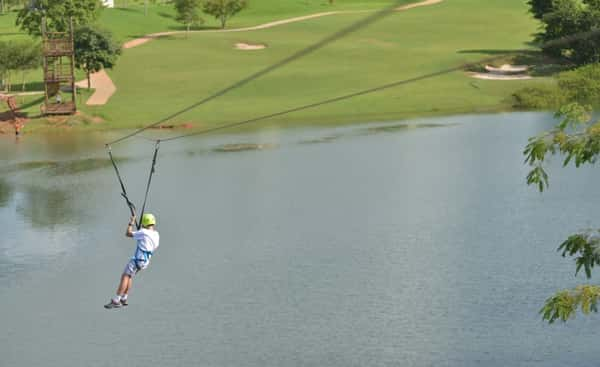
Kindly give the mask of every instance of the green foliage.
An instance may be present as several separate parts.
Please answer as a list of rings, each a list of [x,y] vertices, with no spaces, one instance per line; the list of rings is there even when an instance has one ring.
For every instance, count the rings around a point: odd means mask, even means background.
[[[553,8],[553,0],[528,0],[527,3],[530,7],[530,11],[536,19],[543,19],[544,15],[551,12]]]
[[[195,26],[203,23],[203,21],[199,14],[200,0],[174,0],[174,6],[176,10],[176,20],[186,26],[189,32],[190,26]]]
[[[562,119],[559,124],[551,130],[530,139],[524,151],[525,161],[532,168],[527,177],[527,183],[536,185],[541,192],[548,187],[548,176],[543,167],[543,163],[548,155],[560,154],[564,157],[563,166],[573,163],[577,167],[586,164],[594,164],[600,153],[600,122],[591,119],[592,107],[574,102],[561,107],[555,116]],[[553,296],[547,299],[540,312],[542,318],[550,323],[560,319],[564,322],[573,317],[578,309],[585,314],[598,311],[598,300],[600,296],[600,287],[591,285],[580,285],[574,289],[559,291]],[[575,276],[583,269],[587,279],[591,278],[593,268],[600,264],[600,231],[590,231],[569,236],[558,248],[563,257],[573,257],[575,261]],[[576,82],[574,87],[576,95],[571,97],[589,101],[591,95],[596,95],[600,93],[595,86],[588,83],[590,79],[596,78],[596,70],[591,67],[565,75],[561,88],[569,88],[569,81],[578,80],[580,75],[587,75],[583,82]],[[582,83],[586,86],[581,88]]]
[[[573,161],[576,167],[586,163],[594,163],[597,156],[600,152],[600,123],[590,120],[591,107],[574,103],[562,107],[555,116],[562,119],[561,123],[553,129],[538,136],[530,138],[524,151],[525,161],[532,169],[527,176],[527,184],[536,184],[541,192],[548,187],[548,177],[543,167],[543,162],[548,154],[553,155],[557,153],[565,155],[564,166]]]
[[[540,109],[557,108],[566,102],[566,97],[562,91],[555,85],[540,85],[538,86],[533,86],[524,88],[517,91],[512,95],[514,107],[525,109]]]
[[[211,15],[218,19],[221,23],[221,28],[225,28],[227,20],[239,12],[247,6],[247,0],[205,0],[203,6],[203,11],[207,14]]]
[[[39,43],[27,39],[25,40],[12,40],[5,42],[0,41],[0,74],[2,77],[4,87],[10,92],[11,86],[11,74],[18,71],[24,71],[37,68],[41,62],[41,49]]]
[[[518,108],[528,108],[539,109],[550,108],[555,109],[564,104],[576,102],[596,106],[600,105],[600,63],[593,63],[573,70],[560,73],[555,77],[556,81],[556,85],[542,85],[529,87],[521,89],[513,94],[514,106]]]
[[[600,36],[592,31],[597,30],[600,23],[600,2],[596,0],[552,0],[550,4],[546,1],[535,1],[530,1],[531,11],[543,24],[543,30],[538,36],[538,40],[546,44],[542,49],[548,54],[565,57],[579,65],[600,61]]]
[[[26,4],[28,0],[0,0],[0,14],[4,14],[10,11],[13,7],[22,6]]]
[[[42,20],[45,16],[47,22],[46,26],[48,31],[53,31],[62,32],[67,30],[69,25],[69,19],[72,18],[74,26],[79,26],[91,24],[99,17],[100,13],[103,8],[101,0],[32,0],[29,4],[19,11],[16,21],[17,26],[31,35],[37,36],[41,35],[41,30]]]
[[[118,57],[121,53],[121,48],[119,44],[114,41],[110,32],[96,27],[85,26],[77,29],[74,34],[75,58],[75,63],[76,67],[85,71],[88,77],[88,89],[89,87],[89,77],[90,73],[99,71],[103,68],[112,68],[115,64]]]
[[[566,321],[574,317],[578,308],[580,308],[583,314],[589,314],[592,312],[598,312],[598,300],[600,296],[600,287],[591,285],[580,285],[574,289],[559,291],[553,296],[547,299],[544,305],[540,311],[542,318],[552,324],[557,320]]]
[[[579,233],[571,236],[559,246],[558,251],[562,251],[562,257],[570,256],[572,257],[576,255],[576,276],[583,267],[587,278],[591,278],[591,271],[595,265],[600,265],[600,237],[598,237],[598,233]]]
[[[575,101],[586,104],[597,105],[600,100],[600,63],[595,63],[581,67],[576,70],[560,73],[557,78],[559,89],[564,92],[566,100],[571,101]]]

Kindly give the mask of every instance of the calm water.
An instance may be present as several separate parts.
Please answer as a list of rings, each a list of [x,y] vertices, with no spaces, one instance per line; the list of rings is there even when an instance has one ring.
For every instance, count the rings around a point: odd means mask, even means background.
[[[546,114],[508,114],[488,116],[463,116],[420,121],[422,128],[372,125],[335,129],[271,131],[260,134],[217,136],[185,140],[162,147],[149,206],[158,218],[162,242],[150,268],[135,280],[129,308],[111,312],[103,309],[135,244],[123,236],[128,217],[112,167],[108,165],[102,144],[108,136],[79,137],[68,142],[63,136],[27,137],[17,144],[7,137],[0,139],[0,225],[0,366],[305,366],[597,366],[598,316],[580,317],[565,325],[546,326],[537,313],[544,300],[555,290],[585,281],[573,277],[573,263],[555,253],[556,246],[571,232],[599,225],[598,169],[559,169],[558,161],[551,163],[551,189],[542,195],[525,185],[522,151],[528,137],[552,126],[552,119]],[[145,140],[133,140],[114,148],[133,198],[140,201],[153,147]],[[223,153],[218,148],[227,143],[269,143],[265,150]]]

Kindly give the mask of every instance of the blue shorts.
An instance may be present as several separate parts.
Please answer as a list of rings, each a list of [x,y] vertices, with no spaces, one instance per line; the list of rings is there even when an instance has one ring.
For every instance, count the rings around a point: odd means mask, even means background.
[[[128,276],[132,277],[137,274],[140,270],[146,269],[148,266],[149,262],[137,261],[133,259],[131,259],[127,264],[124,269],[123,274],[130,275]]]

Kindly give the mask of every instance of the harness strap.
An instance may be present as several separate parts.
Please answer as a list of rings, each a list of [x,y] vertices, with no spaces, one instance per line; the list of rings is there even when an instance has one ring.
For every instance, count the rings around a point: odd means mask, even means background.
[[[139,263],[141,262],[144,263],[148,262],[153,254],[153,252],[151,251],[147,251],[143,250],[138,247],[136,250],[136,256],[138,251],[142,252],[145,256],[145,259],[139,259],[135,256],[131,259],[134,260],[135,265],[138,270],[138,271],[142,269],[142,267]]]
[[[136,209],[135,206],[129,199],[122,179],[117,165],[112,154],[112,151],[110,145],[107,145],[108,154],[112,164],[114,168],[120,185],[122,190],[121,196],[125,199],[126,203],[130,210],[131,215],[135,217],[135,213]],[[139,225],[136,218],[136,226],[137,224],[139,230]]]
[[[155,168],[157,159],[158,152],[159,150],[160,140],[157,140],[155,145],[155,149],[153,157],[151,169],[149,174],[148,181],[146,187],[145,195],[142,207],[141,216],[140,218],[143,217],[145,210],[147,200],[151,183],[152,177],[155,172]],[[137,229],[139,230],[141,226],[141,221],[137,225]]]

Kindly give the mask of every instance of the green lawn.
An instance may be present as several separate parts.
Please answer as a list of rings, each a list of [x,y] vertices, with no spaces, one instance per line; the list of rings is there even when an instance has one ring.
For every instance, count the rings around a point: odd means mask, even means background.
[[[436,6],[397,13],[382,21],[332,44],[304,58],[175,119],[174,123],[193,123],[197,126],[211,126],[275,112],[389,83],[422,75],[488,57],[499,51],[525,49],[537,25],[526,15],[525,5],[519,0],[451,0]],[[212,93],[273,63],[361,18],[364,14],[331,16],[260,31],[218,34],[195,34],[186,39],[182,36],[161,39],[125,52],[117,68],[110,73],[119,89],[107,106],[85,110],[91,114],[99,114],[106,119],[105,128],[142,126],[188,106]],[[531,82],[524,81],[484,81],[471,79],[461,72],[454,72],[443,76],[281,117],[270,122],[282,124],[324,124],[361,121],[386,120],[416,116],[504,110],[510,109],[507,99],[511,92]],[[270,47],[265,51],[243,52],[231,47],[238,41],[266,43]]]
[[[291,17],[336,10],[363,10],[376,9],[393,4],[396,0],[338,0],[331,6],[327,0],[249,0],[249,6],[229,21],[226,28],[235,28],[251,26]],[[120,40],[126,40],[150,33],[168,30],[184,30],[184,26],[175,20],[175,11],[171,4],[160,4],[149,6],[147,15],[144,14],[144,6],[139,3],[128,2],[128,6],[123,8],[125,2],[119,1],[115,9],[105,9],[99,22],[112,30]],[[219,28],[221,24],[210,15],[203,15],[204,23],[201,28],[205,29]],[[404,0],[400,3],[412,3],[418,0]]]
[[[251,0],[248,7],[231,19],[226,28],[235,28],[251,26],[286,18],[328,11],[347,10],[363,10],[376,9],[393,4],[396,0],[338,0],[331,6],[327,0]],[[172,4],[160,3],[149,5],[147,15],[145,14],[143,2],[128,1],[116,1],[116,7],[112,9],[103,9],[98,23],[112,31],[117,39],[122,42],[154,32],[185,30],[184,26],[175,20],[175,11]],[[19,37],[28,37],[15,26],[16,10],[4,15],[0,15],[0,40],[4,40]],[[202,16],[205,22],[199,29],[214,29],[220,27],[220,23],[212,17],[206,14]],[[411,3],[418,0],[401,0],[400,3]]]
[[[393,14],[385,19],[225,95],[220,98],[176,118],[172,123],[190,123],[199,128],[242,120],[320,101],[401,80],[408,79],[489,57],[505,51],[527,48],[537,25],[527,14],[526,4],[520,0],[448,0],[441,4]],[[99,116],[106,121],[100,124],[81,124],[96,129],[133,128],[157,121],[267,66],[272,64],[362,18],[367,14],[347,14],[330,16],[264,30],[239,33],[217,33],[191,34],[187,40],[183,35],[160,39],[124,52],[116,68],[109,72],[119,90],[105,107],[82,107],[86,114]],[[397,119],[419,116],[510,110],[509,96],[514,90],[536,82],[522,81],[487,81],[471,79],[461,71],[448,74],[368,95],[295,113],[263,123],[258,126],[328,124]],[[239,27],[329,9],[322,1],[292,1],[254,0],[255,6],[233,20],[231,26]],[[131,11],[115,9],[104,12],[103,21],[124,38],[144,33],[178,27],[167,14],[159,15],[159,5],[151,9],[162,22],[144,26],[139,24],[127,26],[120,22],[143,9],[138,7]],[[372,2],[339,0],[339,8],[365,8],[386,5],[390,1]],[[249,52],[234,50],[233,45],[240,41],[265,43],[269,46],[266,50]],[[280,13],[266,5],[288,3]],[[105,19],[112,13],[120,15],[109,20]],[[265,11],[259,11],[261,3],[265,6]]]
[[[172,4],[161,2],[149,5],[147,16],[144,10],[143,1],[123,0],[116,0],[114,9],[103,9],[98,24],[112,31],[116,39],[120,43],[152,33],[167,31],[176,31],[185,30],[184,26],[175,20],[175,11]],[[337,0],[334,5],[330,5],[327,0],[295,0],[291,1],[271,0],[252,0],[249,6],[233,18],[226,28],[233,28],[253,26],[276,20],[319,12],[337,10],[376,9],[392,4],[396,0]],[[30,38],[24,33],[15,25],[17,14],[17,9],[8,13],[0,15],[0,41]],[[44,90],[41,86],[42,72],[40,68],[26,73],[26,91]],[[213,17],[203,15],[205,22],[200,29],[215,29],[220,25]],[[418,0],[400,0],[401,3],[411,3]],[[21,74],[12,78],[21,82]],[[85,74],[78,72],[78,78],[83,78]]]

